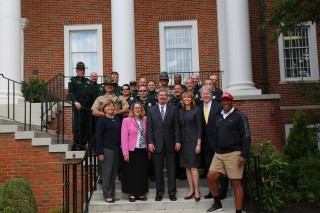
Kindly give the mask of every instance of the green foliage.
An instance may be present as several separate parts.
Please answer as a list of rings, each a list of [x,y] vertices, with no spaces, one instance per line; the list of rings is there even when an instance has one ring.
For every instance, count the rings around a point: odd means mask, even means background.
[[[273,0],[270,4],[269,8],[267,8],[271,10],[271,15],[261,27],[263,29],[271,28],[272,32],[271,36],[275,40],[281,33],[285,33],[289,31],[308,21],[319,22],[320,18],[320,0]]]
[[[294,118],[293,123],[293,127],[290,132],[284,151],[289,160],[293,160],[303,158],[301,157],[305,157],[316,154],[315,153],[315,149],[316,141],[315,135],[313,131],[307,127],[307,123],[302,109],[298,110]]]
[[[260,162],[262,173],[263,182],[262,201],[265,209],[271,212],[277,212],[285,203],[287,196],[287,190],[285,184],[287,177],[286,169],[290,166],[281,153],[279,153],[269,140],[263,143],[252,146],[255,153],[259,154],[260,158]]]
[[[292,162],[288,172],[290,176],[290,182],[288,182],[288,189],[290,189],[289,200],[297,202],[315,202],[320,200],[320,156],[318,155],[303,157],[299,159]]]
[[[32,191],[28,182],[21,178],[15,179],[15,178],[10,180],[0,188],[0,212],[9,213],[14,213],[18,212],[23,213],[34,213],[38,212],[36,203],[33,192]]]
[[[41,101],[41,93],[44,88],[45,80],[36,78],[38,79],[33,79],[27,82],[26,81],[22,81],[21,91],[23,94],[23,95],[27,102],[28,101],[33,103],[37,103]]]
[[[56,209],[52,209],[51,208],[50,213],[63,213],[63,209],[61,208],[54,208]]]
[[[301,95],[304,99],[313,103],[320,103],[320,92],[319,94],[320,88],[320,81],[316,82],[309,83],[305,83],[302,79],[302,81],[296,82],[292,82],[293,86],[294,84],[294,89],[296,93]]]
[[[318,23],[320,19],[320,0],[275,0],[270,3],[269,8],[271,10],[271,14],[266,21],[261,27],[262,30],[270,29],[272,30],[271,37],[275,41],[281,33],[285,33],[295,28],[308,21]]]

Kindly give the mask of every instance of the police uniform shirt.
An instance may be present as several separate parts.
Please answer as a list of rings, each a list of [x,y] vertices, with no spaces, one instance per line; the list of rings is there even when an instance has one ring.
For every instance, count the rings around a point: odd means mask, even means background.
[[[68,84],[68,95],[70,99],[73,103],[78,102],[85,107],[91,107],[86,105],[90,105],[90,100],[92,97],[92,88],[90,84],[91,83],[89,79],[88,78],[75,76],[75,77],[70,78],[70,80]]]
[[[141,103],[143,106],[146,113],[147,114],[148,109],[153,106],[157,103],[156,100],[149,100],[148,98],[145,100],[140,100],[140,98],[137,98],[137,101]]]
[[[128,101],[121,101],[118,96],[117,97],[114,93],[110,95],[108,95],[106,94],[102,96],[100,96],[96,99],[91,108],[93,111],[93,109],[97,109],[98,111],[102,111],[102,106],[105,101],[110,100],[114,101],[115,103],[120,101],[122,106],[120,107],[125,108],[129,108],[129,106],[127,102]]]
[[[176,106],[176,107],[178,110],[182,108],[181,98],[177,99],[179,98],[174,97],[172,98],[168,101],[168,104]]]

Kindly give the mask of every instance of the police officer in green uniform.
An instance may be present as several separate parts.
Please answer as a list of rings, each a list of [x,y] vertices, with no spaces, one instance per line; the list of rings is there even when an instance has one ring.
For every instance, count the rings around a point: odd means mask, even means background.
[[[166,90],[169,99],[173,97],[174,96],[172,91],[169,87],[168,85],[169,81],[169,77],[167,72],[163,71],[164,72],[160,72],[159,83],[160,81],[160,88],[155,91],[158,92],[161,87],[163,89]]]
[[[91,115],[90,106],[92,98],[92,88],[90,84],[90,80],[84,77],[85,75],[85,64],[82,62],[78,62],[76,66],[76,70],[77,76],[71,77],[68,86],[68,96],[72,102],[73,116],[73,133],[74,137],[73,150],[85,150],[87,142],[90,140],[90,128],[88,128],[88,120],[90,123]]]

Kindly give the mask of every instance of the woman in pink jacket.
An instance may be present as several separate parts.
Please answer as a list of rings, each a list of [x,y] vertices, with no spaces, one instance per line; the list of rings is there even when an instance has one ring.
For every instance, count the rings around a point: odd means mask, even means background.
[[[122,171],[122,192],[129,194],[129,201],[134,202],[138,200],[146,201],[148,199],[144,196],[148,191],[148,157],[146,137],[146,125],[145,112],[143,107],[141,103],[135,102],[131,107],[129,113],[129,117],[123,119],[122,123],[121,136],[121,143],[124,160]]]

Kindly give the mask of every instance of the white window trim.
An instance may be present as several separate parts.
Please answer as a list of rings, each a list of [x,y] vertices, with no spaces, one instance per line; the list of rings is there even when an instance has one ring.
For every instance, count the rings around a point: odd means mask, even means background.
[[[311,81],[315,80],[319,80],[319,73],[317,45],[316,30],[316,25],[309,21],[304,25],[309,26],[310,26],[309,37],[310,55],[310,59],[311,77],[296,78],[292,78],[286,79],[285,76],[284,66],[284,62],[283,45],[284,47],[283,40],[283,34],[280,35],[278,39],[279,56],[280,74],[280,78],[281,82],[279,83],[284,83],[288,82],[304,80],[306,81],[311,80]]]
[[[100,24],[95,24],[91,25],[65,25],[64,28],[64,75],[67,76],[71,76],[72,70],[70,70],[70,31],[78,31],[93,30],[97,30],[97,62],[98,60],[97,70],[98,76],[102,76],[103,74],[103,54],[102,33],[102,25]],[[65,86],[67,89],[69,79],[65,79]],[[86,73],[86,76],[90,75],[90,73]]]
[[[159,30],[160,50],[160,72],[163,71],[167,71],[166,68],[166,54],[164,29],[167,27],[191,27],[192,51],[192,70],[193,72],[197,72],[200,70],[199,65],[199,61],[198,40],[198,30],[197,21],[195,20],[191,20],[187,21],[177,21],[159,22]]]

